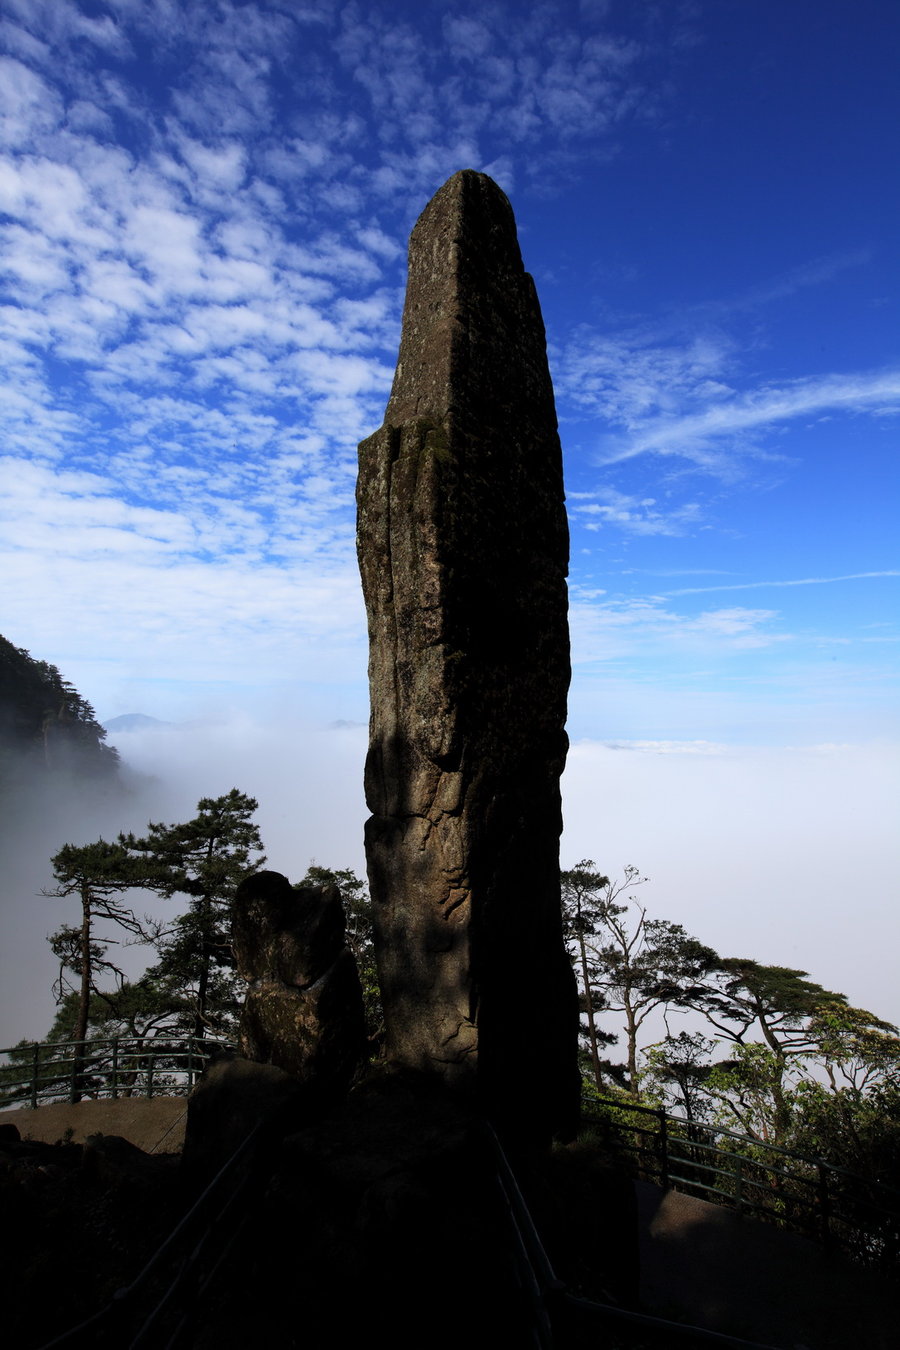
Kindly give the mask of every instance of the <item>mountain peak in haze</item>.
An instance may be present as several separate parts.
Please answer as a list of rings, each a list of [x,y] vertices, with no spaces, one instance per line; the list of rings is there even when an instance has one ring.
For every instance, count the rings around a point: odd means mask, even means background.
[[[139,713],[119,715],[103,723],[106,732],[130,732],[143,730],[169,728],[176,724]]]

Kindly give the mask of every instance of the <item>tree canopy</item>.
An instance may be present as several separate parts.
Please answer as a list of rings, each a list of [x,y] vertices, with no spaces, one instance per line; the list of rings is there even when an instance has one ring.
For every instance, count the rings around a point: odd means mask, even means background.
[[[587,1016],[593,1068],[598,1085],[601,1077],[597,1050],[600,1034],[593,1025],[600,1010],[623,1015],[626,1051],[624,1079],[632,1095],[638,1095],[638,1039],[641,1027],[656,1008],[692,1006],[700,989],[698,983],[719,961],[714,951],[689,935],[681,925],[665,920],[648,919],[646,910],[630,892],[647,881],[634,866],[626,866],[622,882],[615,882],[598,872],[592,860],[586,860],[561,875],[565,932],[581,972],[582,1007]],[[617,903],[623,895],[629,903]]]
[[[119,835],[119,843],[144,866],[145,885],[167,899],[179,893],[188,897],[188,908],[173,921],[159,942],[160,960],[148,973],[165,987],[179,987],[194,1003],[193,1034],[202,1039],[209,1029],[221,1033],[234,1029],[239,994],[231,938],[231,909],[239,882],[266,862],[259,830],[251,818],[258,807],[257,801],[234,788],[218,798],[202,798],[191,821],[169,825],[151,821],[145,836]]]
[[[619,1081],[631,1095],[665,1107],[691,1122],[705,1122],[734,1129],[754,1140],[797,1149],[896,1184],[900,1175],[900,1040],[896,1028],[810,978],[806,971],[740,957],[722,957],[673,921],[653,918],[632,892],[645,881],[636,868],[627,867],[622,881],[612,881],[589,859],[560,874],[566,935],[581,988],[582,1030],[589,1054],[591,1087],[610,1093]],[[649,1045],[640,1040],[652,1012],[674,1009],[692,1019],[688,1028],[666,1036]],[[599,1046],[607,1050],[613,1028],[624,1046],[625,1063],[619,1067],[599,1058]]]
[[[119,933],[134,941],[152,941],[159,931],[149,920],[140,920],[122,897],[132,886],[141,884],[141,871],[122,843],[110,843],[101,839],[94,843],[81,846],[67,844],[51,859],[56,887],[43,893],[58,899],[76,895],[80,905],[79,922],[61,925],[49,938],[51,948],[59,960],[59,974],[55,989],[59,1003],[71,994],[76,1002],[72,1039],[83,1042],[87,1033],[91,997],[105,997],[98,980],[111,976],[119,989],[125,984],[125,977],[119,965],[108,956],[109,948],[123,939],[113,935]],[[71,984],[70,976],[77,978],[77,987]]]

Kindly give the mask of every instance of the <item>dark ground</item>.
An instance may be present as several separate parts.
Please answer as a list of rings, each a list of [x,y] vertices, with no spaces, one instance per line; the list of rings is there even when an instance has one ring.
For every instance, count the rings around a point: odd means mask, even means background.
[[[257,1188],[258,1203],[236,1253],[213,1288],[208,1311],[185,1343],[199,1350],[249,1346],[339,1350],[387,1339],[393,1347],[511,1347],[528,1344],[523,1297],[509,1258],[510,1236],[480,1127],[441,1096],[400,1081],[382,1081],[357,1092],[341,1110],[291,1133],[270,1158],[275,1173]],[[900,1291],[895,1284],[827,1255],[807,1240],[738,1218],[722,1207],[627,1180],[595,1140],[555,1150],[551,1157],[516,1159],[516,1170],[557,1272],[582,1297],[634,1306],[638,1295],[645,1311],[789,1350],[892,1350],[900,1341]],[[0,1192],[8,1250],[0,1262],[7,1284],[2,1305],[7,1344],[37,1348],[98,1308],[133,1277],[178,1220],[198,1183],[183,1175],[177,1154],[148,1153],[110,1134],[115,1129],[148,1149],[174,1141],[184,1099],[95,1102],[0,1114],[35,1138],[0,1145]],[[612,1330],[586,1336],[581,1343],[610,1350],[670,1343]],[[36,1142],[72,1129],[74,1140],[105,1128],[110,1133],[85,1144]],[[117,1334],[107,1344],[128,1344]]]

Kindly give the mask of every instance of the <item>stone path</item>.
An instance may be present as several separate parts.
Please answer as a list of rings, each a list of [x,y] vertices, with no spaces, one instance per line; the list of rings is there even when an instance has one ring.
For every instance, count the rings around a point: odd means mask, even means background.
[[[641,1237],[641,1298],[647,1312],[790,1350],[896,1350],[900,1342],[900,1285],[832,1256],[807,1239],[738,1216],[730,1209],[645,1183],[636,1183]]]
[[[71,1143],[83,1143],[90,1134],[120,1135],[147,1153],[179,1153],[183,1144],[187,1102],[186,1097],[160,1097],[149,1099],[129,1098],[89,1100],[73,1105],[64,1102],[45,1105],[36,1109],[24,1108],[0,1112],[0,1124],[11,1123],[19,1130],[21,1137],[52,1144],[65,1138],[67,1130],[72,1129]]]

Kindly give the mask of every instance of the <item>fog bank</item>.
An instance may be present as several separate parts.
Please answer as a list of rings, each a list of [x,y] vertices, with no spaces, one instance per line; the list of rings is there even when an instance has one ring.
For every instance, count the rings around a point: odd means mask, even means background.
[[[812,978],[890,1020],[900,1020],[895,971],[900,925],[896,891],[900,854],[894,815],[900,792],[900,757],[894,744],[755,748],[712,745],[705,742],[608,744],[582,740],[572,747],[564,780],[563,866],[591,856],[604,871],[618,874],[630,862],[651,878],[640,894],[651,915],[677,921],[725,955],[740,955],[808,970]],[[96,795],[55,791],[38,803],[26,785],[4,822],[3,942],[0,957],[0,1044],[45,1035],[55,1011],[49,989],[57,971],[45,935],[75,915],[74,902],[40,898],[37,892],[52,885],[49,858],[66,842],[82,844],[129,829],[142,832],[150,818],[170,823],[192,817],[200,796],[218,796],[234,786],[259,800],[257,818],[270,867],[298,880],[311,861],[364,874],[362,774],[367,735],[364,725],[316,727],[283,718],[264,723],[242,715],[215,723],[146,729],[111,736],[123,757],[123,789]],[[174,903],[138,896],[137,908],[172,915]]]

